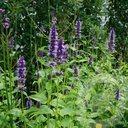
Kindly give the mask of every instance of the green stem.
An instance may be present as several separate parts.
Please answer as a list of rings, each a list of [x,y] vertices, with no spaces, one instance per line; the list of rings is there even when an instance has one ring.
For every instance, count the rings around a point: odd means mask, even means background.
[[[24,112],[24,99],[22,91],[21,93],[21,108],[23,114]],[[26,128],[26,123],[25,116],[23,117],[24,119],[24,128]]]
[[[50,27],[50,0],[48,0],[48,12],[49,24],[49,29]]]
[[[59,127],[58,126],[57,122],[58,120],[58,99],[59,87],[59,80],[58,78],[58,83],[56,87],[57,91],[57,95],[56,106],[56,118],[55,116],[56,119],[55,124],[55,128]]]
[[[7,84],[7,79],[6,74],[7,76],[6,72],[7,68],[6,70],[6,63],[7,65],[6,60],[6,49],[7,45],[6,47],[7,44],[6,43],[2,41],[3,54],[4,66],[4,83],[6,92],[7,102],[7,106],[9,111],[11,108],[9,101],[8,87]],[[9,115],[10,122],[11,128],[13,128],[13,119],[11,115]],[[4,45],[4,43],[5,43],[5,44]]]

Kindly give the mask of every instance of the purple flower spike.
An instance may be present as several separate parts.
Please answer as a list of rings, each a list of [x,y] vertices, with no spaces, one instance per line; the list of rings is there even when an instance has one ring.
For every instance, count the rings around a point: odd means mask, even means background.
[[[25,61],[23,56],[21,56],[18,61],[17,64],[18,65],[17,72],[18,79],[18,83],[23,85],[25,83],[26,79],[25,80],[26,72],[26,67],[24,67],[25,65]]]
[[[76,65],[74,65],[74,74],[76,78],[78,75],[78,67],[77,69]]]
[[[48,65],[52,67],[57,65],[57,63],[55,62],[49,62]]]
[[[7,29],[9,28],[9,24],[7,23],[6,23],[2,26]]]
[[[120,100],[120,90],[119,88],[116,92],[116,99],[119,100]]]
[[[66,51],[68,48],[68,46],[65,46],[62,38],[60,38],[58,42],[57,55],[57,60],[58,58],[61,62],[63,59],[68,59],[68,53]]]
[[[57,72],[56,70],[55,74],[56,76],[60,76],[64,74],[63,73],[61,70],[61,72]]]
[[[88,64],[89,62],[89,65],[92,65],[93,61],[92,63],[92,56],[90,56],[89,60]]]
[[[40,50],[39,53],[39,57],[43,57],[44,54],[42,50]]]
[[[8,22],[10,21],[10,18],[6,17],[8,18],[5,18],[5,21]]]
[[[51,17],[54,17],[54,11],[51,11]]]
[[[0,13],[1,15],[4,11],[4,10],[0,8]]]
[[[14,37],[11,37],[10,40],[10,48],[14,48]]]
[[[39,72],[37,72],[37,73],[37,77],[39,80],[40,76]]]
[[[52,20],[53,24],[56,24],[57,20],[56,16],[55,18],[54,16]]]
[[[49,51],[48,56],[52,58],[56,58],[57,47],[58,35],[56,28],[56,26],[54,23],[53,25],[49,35],[49,43],[50,41],[49,47]]]
[[[88,102],[89,101],[85,100],[85,107],[88,107]]]
[[[28,109],[30,109],[32,105],[32,100],[30,99],[28,99],[26,103],[27,110]]]
[[[25,91],[27,88],[24,86],[19,86],[16,88],[20,91]]]
[[[50,80],[52,78],[51,74],[48,74],[47,78],[48,76],[48,80]]]
[[[66,95],[66,89],[64,89],[64,95]]]
[[[76,22],[76,39],[81,39],[81,22],[79,17],[78,20]]]
[[[74,89],[74,84],[73,85],[72,83],[71,88]]]
[[[96,43],[96,37],[93,37],[92,42],[92,43]]]
[[[44,26],[42,24],[40,28],[42,32],[45,32]]]
[[[40,108],[41,104],[39,101],[36,103],[36,107],[39,108]]]
[[[115,45],[114,39],[115,33],[113,28],[110,32],[110,38],[108,44],[108,50],[109,50],[113,52],[114,48],[113,48]]]

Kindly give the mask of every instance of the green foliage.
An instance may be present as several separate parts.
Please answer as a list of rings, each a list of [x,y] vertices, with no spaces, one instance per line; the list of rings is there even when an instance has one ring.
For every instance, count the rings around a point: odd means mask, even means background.
[[[108,13],[109,19],[107,23],[108,30],[110,30],[110,28],[114,28],[114,29],[116,33],[116,48],[118,52],[117,59],[120,56],[122,56],[123,60],[128,62],[127,55],[128,57],[128,38],[127,40],[128,34],[128,23],[127,25],[128,13],[127,8],[128,4],[127,1],[119,0],[121,1],[113,1],[109,0]]]

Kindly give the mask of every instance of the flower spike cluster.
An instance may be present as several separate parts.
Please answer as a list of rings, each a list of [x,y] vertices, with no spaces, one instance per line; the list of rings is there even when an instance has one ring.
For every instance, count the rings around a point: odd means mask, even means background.
[[[68,46],[64,45],[63,39],[61,37],[58,41],[58,34],[56,29],[56,25],[54,24],[53,23],[52,28],[50,32],[49,38],[50,42],[49,47],[49,51],[48,55],[49,57],[57,59],[57,62],[49,62],[49,64],[47,65],[52,66],[56,66],[56,64],[62,64],[63,62],[63,60],[67,60],[68,58],[68,52],[66,51],[68,48]]]
[[[113,28],[110,32],[110,38],[108,44],[108,50],[112,51],[112,53],[114,49],[112,48],[115,46],[114,41],[114,37],[115,33]]]
[[[76,22],[76,39],[81,39],[81,22],[79,17],[78,20]]]
[[[26,70],[25,63],[24,56],[21,56],[18,61],[17,64],[18,67],[17,70],[18,84],[19,84],[17,88],[19,89],[17,90],[21,90],[23,91],[27,88],[25,87],[24,86],[26,79],[25,78],[26,74]]]
[[[58,42],[57,55],[57,60],[58,58],[61,62],[63,59],[68,59],[68,53],[66,51],[68,48],[69,47],[65,46],[62,38],[60,38]]]
[[[48,56],[52,58],[56,58],[57,47],[58,35],[56,28],[56,26],[54,23],[50,32],[49,39],[50,40],[49,51]]]

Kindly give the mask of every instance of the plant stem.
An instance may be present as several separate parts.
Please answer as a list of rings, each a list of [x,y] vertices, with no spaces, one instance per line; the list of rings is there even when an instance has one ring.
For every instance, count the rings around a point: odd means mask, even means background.
[[[48,0],[48,12],[49,24],[49,29],[50,27],[50,0]]]

